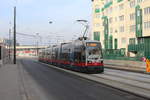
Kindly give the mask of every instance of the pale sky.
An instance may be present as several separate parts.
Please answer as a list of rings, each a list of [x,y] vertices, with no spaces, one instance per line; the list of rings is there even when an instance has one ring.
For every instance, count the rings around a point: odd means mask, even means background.
[[[82,35],[83,28],[84,28],[80,23],[76,22],[76,20],[81,19],[85,19],[91,22],[92,4],[91,0],[16,0],[0,0],[0,37],[8,37],[8,30],[11,26],[12,29],[13,21],[13,6],[16,5],[17,7],[17,32],[22,33],[36,35],[34,34],[39,33],[43,38],[42,37],[42,42],[43,44],[47,44],[49,42],[56,42],[56,36],[62,36],[64,37],[59,37],[60,39],[58,40],[70,40],[75,37],[75,33],[77,37]],[[35,43],[35,39],[34,38],[17,35],[17,41],[21,43],[22,44],[26,44],[26,45]],[[50,21],[54,21],[53,22],[52,24],[47,23]],[[54,39],[50,41],[50,37]],[[47,36],[50,35],[52,36]]]

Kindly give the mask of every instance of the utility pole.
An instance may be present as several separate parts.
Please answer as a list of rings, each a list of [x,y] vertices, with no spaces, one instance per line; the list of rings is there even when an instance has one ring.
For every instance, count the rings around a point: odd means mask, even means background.
[[[36,33],[37,37],[37,57],[38,55],[38,50],[39,52],[38,48],[39,42],[38,44],[39,33]]]
[[[16,64],[16,5],[14,8],[14,64]]]
[[[11,47],[11,29],[9,29],[9,59],[10,61],[10,57]]]
[[[39,45],[38,47],[39,44],[37,39],[37,57],[38,55],[39,49],[38,51]]]

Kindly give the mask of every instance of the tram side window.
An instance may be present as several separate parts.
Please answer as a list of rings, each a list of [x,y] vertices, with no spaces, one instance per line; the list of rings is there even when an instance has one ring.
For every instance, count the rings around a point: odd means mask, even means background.
[[[85,56],[85,52],[84,51],[81,53],[82,59],[81,57],[83,63],[84,61],[85,63],[86,57]]]
[[[59,53],[58,55],[58,49],[59,48],[55,49],[55,55],[56,53],[55,58],[55,59],[59,59],[58,57]]]
[[[61,51],[60,56],[60,60],[63,60],[64,59],[63,54]]]
[[[81,52],[74,52],[74,61],[77,62],[81,62]]]
[[[68,59],[68,53],[62,53],[61,56],[61,60],[63,60],[67,61]]]
[[[67,53],[66,52],[64,58],[67,62],[69,59],[69,54]]]
[[[2,59],[1,56],[2,56],[1,53],[2,49],[1,51],[2,47],[0,45],[0,61]]]

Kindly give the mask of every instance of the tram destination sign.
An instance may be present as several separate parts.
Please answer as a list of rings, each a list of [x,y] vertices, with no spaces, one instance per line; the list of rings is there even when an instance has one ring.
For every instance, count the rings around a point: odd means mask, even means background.
[[[94,47],[98,46],[97,45],[97,43],[87,43],[87,46]]]

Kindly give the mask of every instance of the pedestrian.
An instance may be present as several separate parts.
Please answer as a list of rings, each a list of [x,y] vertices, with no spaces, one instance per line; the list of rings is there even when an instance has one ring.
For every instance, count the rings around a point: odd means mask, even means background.
[[[150,73],[150,55],[148,58],[147,56],[146,63],[146,72]]]

